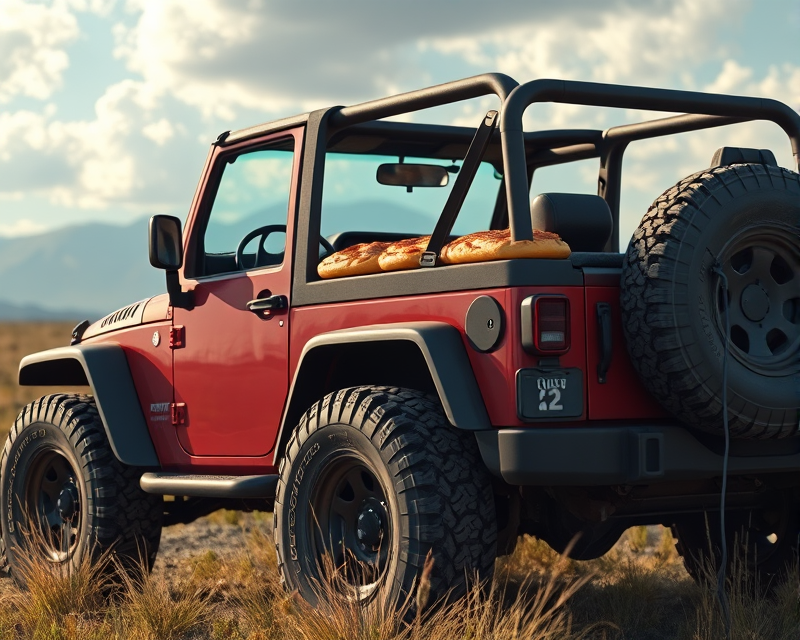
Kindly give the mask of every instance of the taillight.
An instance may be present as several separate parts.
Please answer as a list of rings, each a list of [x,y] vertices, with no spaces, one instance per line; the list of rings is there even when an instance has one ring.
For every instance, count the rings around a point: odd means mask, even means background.
[[[524,349],[535,352],[555,355],[567,352],[570,345],[569,318],[569,300],[565,296],[555,295],[537,295],[525,299],[522,304],[522,340]]]

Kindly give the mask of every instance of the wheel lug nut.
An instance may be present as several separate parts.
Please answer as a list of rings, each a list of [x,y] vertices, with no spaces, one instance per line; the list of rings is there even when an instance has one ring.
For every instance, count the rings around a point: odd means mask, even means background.
[[[71,484],[64,487],[60,493],[57,502],[57,506],[59,513],[63,520],[67,521],[72,519],[77,511],[79,499],[77,489],[74,485]]]

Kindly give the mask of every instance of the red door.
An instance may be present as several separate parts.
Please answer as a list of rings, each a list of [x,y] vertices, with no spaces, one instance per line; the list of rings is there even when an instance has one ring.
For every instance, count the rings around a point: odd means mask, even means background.
[[[183,346],[173,350],[175,400],[178,413],[177,436],[182,447],[193,456],[263,456],[273,449],[288,389],[288,356],[289,316],[285,306],[266,313],[247,308],[251,300],[270,300],[274,306],[289,305],[291,276],[291,252],[283,249],[292,246],[292,217],[287,213],[294,210],[302,129],[266,137],[243,148],[219,151],[209,171],[204,192],[208,197],[199,203],[191,228],[186,271],[196,273],[185,277],[184,287],[194,288],[195,304],[192,310],[174,309],[173,326],[183,328]]]

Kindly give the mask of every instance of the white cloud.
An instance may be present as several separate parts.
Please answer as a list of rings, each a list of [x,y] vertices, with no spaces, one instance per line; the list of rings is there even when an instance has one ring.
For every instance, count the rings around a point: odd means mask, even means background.
[[[70,64],[68,49],[81,35],[76,13],[87,12],[103,16],[108,15],[116,4],[116,0],[52,0],[44,2],[32,2],[28,0],[1,0],[0,5],[0,104],[8,104],[18,96],[43,100],[50,98],[63,84],[63,76]]]
[[[246,161],[242,169],[246,183],[257,188],[265,194],[272,192],[284,192],[291,181],[292,163],[283,158],[275,158],[267,157],[254,159]]]
[[[54,111],[45,109],[42,113],[23,111],[0,113],[0,192],[16,192],[23,189],[27,193],[45,195],[55,205],[87,209],[102,209],[118,205],[146,211],[161,207],[172,207],[180,197],[186,198],[186,185],[195,182],[202,159],[202,149],[196,149],[193,141],[187,145],[185,128],[172,126],[168,120],[156,117],[164,106],[160,98],[141,82],[126,80],[109,87],[96,104],[94,120],[59,121]],[[196,155],[194,159],[184,157],[189,153]]]
[[[9,102],[18,95],[39,99],[47,99],[61,85],[63,73],[70,64],[64,47],[76,39],[79,33],[77,21],[64,3],[56,2],[50,5],[32,3],[21,0],[4,0],[0,5],[0,104]]]
[[[625,3],[623,7],[605,7],[586,22],[576,20],[576,11],[563,10],[545,20],[519,20],[507,30],[487,29],[484,33],[437,37],[424,42],[425,47],[450,55],[457,55],[477,65],[494,68],[523,80],[539,78],[557,78],[652,85],[672,84],[682,75],[698,66],[698,60],[719,56],[719,49],[712,25],[727,25],[741,17],[748,3],[716,0],[700,3],[689,0],[680,0],[672,3],[651,2]]]
[[[150,139],[160,146],[162,146],[175,135],[175,130],[171,123],[166,118],[162,118],[157,121],[150,123],[143,127],[142,132],[144,136]]]
[[[116,0],[65,0],[68,5],[77,11],[93,13],[102,16],[108,16],[117,4]]]
[[[317,0],[300,3],[242,0],[135,0],[128,7],[138,17],[132,26],[116,25],[117,48],[115,54],[148,83],[201,110],[208,118],[232,119],[241,108],[273,113],[316,108],[333,103],[351,103],[435,83],[431,55],[455,55],[471,66],[516,66],[502,58],[514,56],[510,50],[497,57],[484,49],[500,49],[508,34],[521,33],[515,25],[542,25],[535,32],[546,59],[552,61],[562,57],[560,26],[569,22],[573,31],[585,30],[606,14],[613,15],[640,5],[636,0],[611,0],[601,5],[591,0],[574,0],[566,12],[563,6],[544,1],[508,0],[500,10],[487,11],[487,5],[477,0],[460,0],[457,12],[451,3],[434,3],[412,0],[401,3],[376,3],[370,0],[354,0],[346,4]],[[652,12],[669,5],[666,0],[652,0],[646,4]],[[526,58],[532,51],[515,46],[514,50]]]
[[[20,219],[10,224],[3,224],[0,221],[0,237],[16,237],[39,234],[46,230],[46,226],[34,221],[27,219]]]
[[[728,59],[723,64],[722,69],[715,80],[706,86],[704,90],[713,93],[731,93],[740,90],[741,86],[752,78],[753,74],[753,69],[740,65],[736,60]]]

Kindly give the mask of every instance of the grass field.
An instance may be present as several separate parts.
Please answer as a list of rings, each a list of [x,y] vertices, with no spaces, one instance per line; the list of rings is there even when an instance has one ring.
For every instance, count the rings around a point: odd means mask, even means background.
[[[44,387],[18,387],[17,376],[19,361],[26,355],[39,351],[69,344],[72,329],[78,322],[38,322],[26,323],[20,322],[4,323],[0,322],[0,436],[3,440],[21,408],[33,400],[55,390]]]
[[[498,561],[495,578],[489,589],[474,589],[466,598],[406,625],[386,612],[367,613],[330,594],[332,587],[322,586],[324,600],[313,608],[294,594],[284,592],[279,581],[268,515],[219,512],[204,520],[210,525],[226,527],[243,542],[235,553],[217,546],[181,560],[166,571],[161,558],[153,575],[137,580],[116,579],[112,598],[104,597],[110,586],[88,567],[60,577],[33,564],[28,570],[29,591],[22,592],[0,579],[0,639],[83,640],[452,640],[722,640],[725,636],[713,587],[697,587],[684,572],[668,531],[657,527],[631,529],[607,555],[595,561],[580,563],[562,559],[537,539],[522,537],[513,555]],[[785,582],[770,599],[754,595],[746,576],[736,574],[730,582],[729,594],[733,624],[731,640],[796,640],[800,635],[797,582]],[[425,591],[424,575],[416,597]]]
[[[34,564],[29,569],[29,591],[22,593],[8,580],[0,579],[0,640],[99,640],[105,638],[143,640],[450,640],[716,640],[726,637],[710,576],[705,587],[696,586],[684,570],[669,530],[659,527],[634,527],[604,557],[587,563],[562,559],[543,543],[525,535],[512,555],[499,560],[492,589],[472,591],[469,597],[407,627],[389,614],[366,617],[360,610],[335,598],[313,609],[293,594],[285,593],[280,586],[272,542],[270,514],[245,514],[220,511],[195,523],[165,528],[160,554],[153,575],[138,581],[117,579],[113,598],[107,598],[108,585],[87,566],[68,576],[55,576]],[[772,597],[762,597],[741,570],[729,579],[733,640],[797,640],[800,636],[800,584],[796,567]],[[20,407],[52,389],[16,387],[18,360],[27,353],[67,344],[72,323],[0,324],[0,423],[3,437]]]

